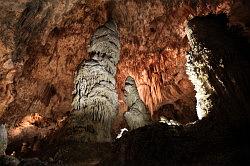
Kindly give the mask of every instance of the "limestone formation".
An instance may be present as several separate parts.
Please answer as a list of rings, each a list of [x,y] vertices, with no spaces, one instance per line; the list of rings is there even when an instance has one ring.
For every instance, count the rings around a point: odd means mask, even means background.
[[[187,57],[187,72],[197,91],[196,97],[197,101],[197,113],[200,119],[207,115],[209,112],[216,111],[220,112],[226,110],[231,113],[227,118],[233,120],[240,118],[241,114],[245,115],[244,119],[249,117],[247,114],[249,105],[247,101],[249,89],[249,84],[247,80],[249,79],[249,44],[246,37],[243,34],[243,29],[238,26],[229,26],[227,17],[224,13],[220,15],[209,15],[206,17],[197,17],[189,22],[186,29],[191,49]],[[240,111],[237,109],[241,108]]]
[[[88,110],[95,109],[99,110],[104,108],[90,108],[89,103],[94,105],[96,101],[90,101],[83,92],[76,89],[75,95],[71,95],[75,85],[75,71],[79,76],[75,86],[85,89],[83,82],[91,83],[92,79],[81,80],[81,73],[89,73],[96,63],[97,71],[103,71],[102,67],[110,73],[114,73],[114,63],[117,59],[113,53],[119,44],[111,24],[98,28],[112,17],[116,23],[121,45],[120,61],[117,66],[116,83],[115,87],[118,93],[119,113],[113,127],[112,137],[125,127],[123,115],[127,107],[124,101],[123,87],[126,78],[130,75],[135,79],[138,91],[142,100],[148,107],[153,116],[159,106],[166,104],[174,104],[173,114],[178,118],[170,118],[184,124],[197,120],[195,107],[196,103],[194,87],[186,72],[186,52],[192,48],[189,54],[188,62],[190,66],[190,73],[195,70],[194,76],[197,84],[198,113],[201,120],[194,124],[200,123],[202,127],[195,127],[199,133],[199,138],[195,137],[192,133],[188,133],[190,139],[200,143],[194,150],[200,150],[202,145],[207,146],[198,154],[187,153],[186,149],[190,148],[193,143],[186,142],[185,146],[179,146],[181,141],[185,143],[186,137],[173,138],[171,133],[164,129],[153,129],[148,126],[148,132],[142,132],[138,139],[142,141],[133,140],[136,130],[126,133],[121,139],[128,134],[140,150],[129,153],[128,161],[133,159],[133,153],[137,153],[141,160],[145,160],[140,153],[158,157],[156,161],[160,160],[159,150],[165,160],[177,156],[181,150],[186,156],[173,161],[194,160],[200,157],[213,160],[202,156],[214,153],[211,143],[215,138],[219,142],[214,132],[223,137],[227,125],[230,129],[236,125],[241,126],[243,119],[249,120],[249,77],[249,61],[237,59],[243,54],[233,50],[236,44],[243,45],[243,41],[232,42],[230,35],[224,32],[217,34],[218,30],[226,31],[224,26],[218,28],[218,24],[206,24],[196,20],[195,28],[188,21],[199,16],[205,16],[209,14],[226,13],[229,17],[229,25],[241,25],[249,41],[250,33],[250,0],[149,0],[143,1],[133,0],[1,0],[0,3],[0,123],[5,123],[8,128],[8,138],[9,148],[15,150],[18,157],[22,142],[31,142],[36,135],[43,141],[58,136],[54,133],[61,133],[60,138],[65,139],[69,138],[66,143],[57,141],[55,146],[46,145],[41,149],[43,155],[43,148],[53,153],[56,147],[68,152],[57,161],[70,159],[73,163],[76,156],[81,160],[90,152],[100,148],[89,148],[79,151],[75,147],[86,147],[81,143],[74,146],[73,138],[82,141],[95,141],[102,137],[110,137],[108,129],[98,134],[95,130],[104,129],[104,124],[92,119],[102,119],[99,111],[94,118],[84,113],[86,103]],[[38,120],[33,123],[25,120],[34,114],[49,119],[48,123]],[[206,121],[212,121],[212,125],[202,122],[215,113],[222,112],[214,118]],[[72,102],[74,97],[76,111],[69,117],[69,112],[73,111]],[[114,74],[107,75],[103,74],[101,79],[110,79]],[[116,105],[105,104],[105,108],[115,109]],[[99,84],[114,89],[114,85],[103,83]],[[240,133],[245,133],[248,128],[236,129]],[[187,39],[185,28],[188,22],[189,36]],[[106,95],[106,91],[100,90],[98,97]],[[109,52],[104,57],[111,56],[103,59],[102,54],[97,52]],[[69,127],[65,130],[60,128],[66,123]],[[101,112],[108,116],[113,113],[107,111]],[[223,54],[228,55],[238,55],[221,58]],[[116,102],[113,97],[106,100],[113,99],[109,102]],[[247,138],[243,135],[239,134],[239,138]],[[110,98],[114,94],[107,92]],[[142,140],[149,140],[147,145]],[[172,164],[165,162],[160,165]],[[208,142],[198,142],[203,139]],[[173,146],[178,148],[173,152]],[[68,160],[69,165],[75,165]],[[105,44],[106,39],[111,42]],[[220,148],[227,149],[227,145]],[[204,66],[207,60],[209,65]],[[225,165],[234,165],[229,162]],[[161,150],[160,146],[167,148]],[[93,91],[88,91],[91,96]],[[162,122],[167,122],[163,117]],[[217,127],[223,124],[225,127]],[[224,165],[217,163],[212,165]],[[144,131],[142,126],[139,130]]]
[[[168,162],[168,165],[245,165],[250,163],[249,156],[250,152],[249,147],[249,136],[247,132],[250,125],[248,94],[250,93],[249,83],[250,78],[249,65],[250,60],[249,53],[250,49],[249,44],[237,27],[229,27],[227,23],[227,19],[226,15],[207,15],[209,16],[196,17],[189,21],[187,25],[188,38],[191,46],[191,51],[187,62],[188,69],[188,73],[196,87],[198,95],[197,101],[199,102],[197,110],[200,120],[188,125],[172,126],[158,123],[129,132],[121,138],[119,146],[115,151],[121,164],[125,163],[128,165],[164,165]],[[117,153],[118,148],[121,153]]]
[[[74,72],[81,61],[89,58],[86,47],[94,31],[112,17],[117,24],[121,43],[121,57],[117,72],[117,90],[119,97],[123,104],[123,94],[121,90],[125,79],[129,74],[135,77],[141,98],[149,108],[152,114],[162,103],[172,103],[180,99],[185,102],[191,111],[185,111],[185,121],[192,122],[196,118],[187,118],[186,113],[196,115],[196,112],[192,109],[195,105],[195,94],[194,89],[185,72],[185,55],[188,45],[184,29],[187,20],[197,15],[205,15],[209,13],[218,13],[223,12],[230,13],[232,20],[248,26],[248,0],[231,4],[233,0],[209,1],[200,0],[196,2],[192,0],[182,1],[177,0],[171,1],[156,0],[142,1],[127,0],[117,1],[48,0],[44,1],[38,0],[2,0],[0,4],[0,56],[0,91],[0,112],[2,121],[15,130],[24,115],[37,113],[50,119],[54,122],[61,121],[67,112],[71,110],[72,96],[74,85]],[[44,131],[38,128],[29,133],[30,138]],[[10,138],[16,137],[11,132]],[[245,14],[238,13],[240,9]],[[26,132],[21,130],[22,136]]]
[[[127,123],[131,130],[141,127],[142,127],[150,123],[150,119],[151,119],[149,111],[146,106],[140,98],[135,82],[133,78],[129,76],[130,77],[127,77],[125,84],[125,89],[124,93],[125,97],[125,100],[128,106],[128,110],[124,115],[125,118]]]
[[[4,124],[1,124],[0,127],[0,155],[1,155],[5,154],[5,150],[6,150],[8,142],[7,144],[7,132],[6,128]]]
[[[120,46],[118,34],[116,24],[112,21],[108,21],[105,25],[97,29],[92,38],[89,46],[88,51],[92,56],[90,60],[83,61],[80,65],[75,78],[75,90],[74,92],[75,96],[72,104],[75,110],[73,114],[73,123],[78,127],[82,127],[83,129],[82,133],[79,133],[82,135],[80,139],[83,141],[95,141],[100,142],[111,141],[111,135],[110,135],[112,123],[117,114],[118,110],[118,98],[115,87],[116,85],[115,77],[116,71],[116,66],[119,60]]]
[[[187,55],[187,59],[186,70],[188,74],[190,79],[194,85],[195,86],[197,103],[196,107],[198,118],[201,119],[206,116],[207,116],[209,112],[212,108],[213,107],[212,96],[215,95],[215,91],[213,86],[210,83],[208,79],[209,77],[208,73],[212,70],[211,65],[210,67],[209,57],[211,57],[211,51],[206,48],[206,47],[201,44],[203,43],[199,43],[193,35],[194,35],[191,28],[186,28],[187,37],[188,37],[192,50]]]

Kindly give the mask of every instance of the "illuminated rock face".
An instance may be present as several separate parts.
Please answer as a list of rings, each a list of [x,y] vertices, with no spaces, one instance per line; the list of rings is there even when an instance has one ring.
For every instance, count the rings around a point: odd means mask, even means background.
[[[187,26],[186,31],[192,51],[187,54],[187,66],[186,64],[188,74],[190,79],[194,85],[195,86],[197,103],[196,108],[197,114],[199,119],[201,119],[206,116],[207,116],[209,112],[212,108],[214,103],[213,104],[212,98],[215,97],[215,92],[214,87],[210,84],[209,79],[209,72],[212,72],[213,69],[209,61],[212,55],[211,50],[207,49],[203,44],[202,41],[197,41],[197,37],[194,28],[197,28],[194,26],[189,25],[191,26]]]
[[[79,140],[86,141],[92,141],[102,142],[111,141],[111,127],[112,123],[116,116],[118,112],[118,97],[117,93],[115,89],[116,83],[115,78],[116,70],[116,66],[119,60],[120,52],[120,46],[118,34],[116,25],[113,21],[109,21],[103,26],[97,29],[92,38],[90,44],[88,51],[93,57],[89,60],[83,61],[80,65],[78,70],[76,74],[75,83],[75,87],[73,105],[75,111],[72,116],[74,122],[76,126],[80,127],[84,130],[80,134],[84,137]]]
[[[79,64],[90,57],[87,51],[87,46],[96,29],[102,25],[107,21],[107,11],[105,7],[105,2],[99,1],[81,1],[75,0],[65,1],[57,0],[53,1],[25,0],[20,1],[14,0],[9,1],[1,1],[0,6],[0,78],[0,121],[5,122],[9,129],[16,132],[9,132],[9,143],[14,139],[19,139],[24,137],[30,139],[38,135],[45,136],[44,131],[50,133],[58,128],[66,118],[69,112],[73,109],[72,105],[75,73]],[[20,130],[18,126],[22,126],[23,119],[36,113],[47,119],[53,120],[44,127],[37,127],[33,124]]]
[[[125,92],[124,90],[125,100],[128,107],[128,111],[124,114],[125,119],[128,125],[131,130],[141,127],[142,127],[149,124],[151,118],[150,113],[148,109],[140,98],[135,82],[133,78],[129,76],[130,77],[127,77],[125,84]]]
[[[90,58],[87,48],[96,29],[105,23],[109,18],[113,18],[117,24],[117,30],[120,36],[121,48],[121,56],[117,68],[116,79],[120,113],[118,119],[122,119],[124,113],[127,109],[125,104],[122,90],[126,79],[129,75],[135,79],[140,97],[153,115],[155,110],[166,104],[174,104],[177,113],[184,124],[197,119],[195,109],[196,102],[194,88],[185,71],[186,53],[189,49],[188,41],[185,31],[186,23],[193,17],[210,13],[219,13],[224,12],[230,15],[230,22],[243,24],[246,30],[249,29],[249,14],[248,1],[242,0],[237,1],[229,0],[208,1],[200,0],[175,0],[171,1],[161,0],[149,0],[145,1],[125,0],[113,1],[105,0],[69,0],[49,0],[45,1],[37,0],[10,0],[0,2],[0,120],[6,123],[11,131],[20,131],[10,133],[10,143],[12,138],[26,135],[26,130],[16,130],[22,123],[23,118],[37,113],[46,119],[52,120],[47,127],[29,127],[30,138],[34,137],[34,133],[43,135],[43,131],[55,131],[63,120],[67,119],[67,112],[73,110],[72,106],[75,74],[81,62]],[[116,127],[120,131],[119,123]],[[180,100],[183,104],[177,104]]]
[[[200,119],[208,115],[209,112],[216,111],[227,110],[231,115],[226,115],[234,119],[233,117],[239,117],[242,115],[232,115],[238,111],[232,111],[238,109],[237,106],[241,108],[243,114],[247,114],[244,110],[248,107],[248,102],[244,102],[249,90],[247,81],[246,81],[249,74],[249,45],[246,36],[243,36],[243,27],[230,25],[226,15],[222,14],[220,15],[209,15],[206,17],[197,17],[191,20],[187,25],[187,35],[189,39],[191,47],[191,50],[187,57],[187,72],[189,75],[191,80],[195,86],[197,92],[196,96],[197,100],[197,113]],[[244,118],[248,118],[248,114],[247,116]]]
[[[250,91],[249,85],[250,81],[250,49],[248,39],[244,36],[243,29],[228,24],[228,20],[226,15],[212,15],[196,17],[190,20],[187,25],[187,30],[191,47],[191,51],[188,56],[187,66],[189,75],[195,86],[198,93],[202,95],[196,100],[199,102],[203,101],[206,103],[199,103],[197,109],[200,120],[188,125],[172,126],[158,123],[129,132],[120,140],[118,147],[117,160],[121,163],[128,163],[131,165],[141,164],[154,165],[164,165],[165,162],[171,165],[242,165],[244,163],[250,163],[249,156],[250,152],[249,147],[249,136],[246,132],[250,125],[250,119],[248,95]],[[172,105],[169,109],[174,110]]]

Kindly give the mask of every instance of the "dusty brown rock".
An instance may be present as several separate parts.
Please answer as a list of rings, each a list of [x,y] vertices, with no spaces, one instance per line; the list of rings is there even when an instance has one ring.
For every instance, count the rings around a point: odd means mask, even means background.
[[[9,88],[3,97],[6,103],[3,107],[5,109],[10,101],[6,100],[15,94],[15,100],[7,109],[1,119],[9,123],[13,127],[14,124],[18,125],[21,121],[21,119],[34,113],[37,113],[44,117],[53,119],[57,123],[64,119],[66,112],[71,111],[74,72],[82,60],[88,57],[86,46],[91,35],[95,28],[103,24],[106,18],[104,5],[101,1],[94,4],[88,2],[66,1],[34,1],[26,4],[22,1],[18,9],[14,9],[18,14],[15,21],[6,16],[6,21],[14,21],[12,27],[11,36],[12,46],[9,55],[15,63],[16,76],[14,84],[9,85]],[[35,132],[41,132],[38,128]],[[6,28],[4,32],[9,30]],[[14,90],[10,88],[14,86]],[[12,120],[9,121],[10,116]]]
[[[208,114],[203,119],[195,123],[182,126],[171,126],[163,124],[156,124],[138,129],[130,132],[118,142],[118,149],[115,150],[118,157],[119,164],[128,165],[142,164],[143,165],[160,165],[167,163],[170,165],[234,165],[249,164],[249,137],[246,131],[250,125],[249,120],[249,102],[247,102],[248,94],[250,93],[249,84],[250,57],[249,56],[250,49],[248,40],[241,34],[242,30],[233,26],[228,26],[228,21],[225,15],[207,15],[209,16],[196,17],[189,21],[187,26],[191,50],[188,57],[187,66],[193,71],[188,73],[192,78],[193,83],[201,89],[196,89],[206,92],[196,100],[210,101],[209,105],[206,103],[200,103],[201,109],[208,109]]]
[[[71,105],[73,99],[74,73],[82,60],[88,59],[87,46],[95,30],[106,22],[108,17],[112,17],[117,23],[121,41],[121,60],[118,66],[118,72],[116,76],[117,83],[117,90],[119,95],[120,113],[114,127],[119,129],[120,120],[126,108],[122,91],[126,77],[130,75],[135,79],[140,96],[150,109],[151,113],[164,104],[173,104],[180,100],[186,104],[179,104],[188,106],[190,118],[182,119],[186,123],[196,119],[195,104],[195,90],[185,71],[186,52],[189,48],[185,31],[187,21],[196,16],[224,12],[229,15],[230,24],[240,24],[246,29],[246,35],[250,36],[249,29],[249,2],[245,0],[221,0],[209,1],[201,0],[195,1],[191,0],[175,1],[152,0],[142,1],[137,0],[119,1],[109,1],[97,0],[93,1],[63,0],[47,1],[33,0],[13,0],[7,1],[1,0],[0,7],[0,77],[0,121],[5,121],[12,132],[18,126],[22,126],[22,119],[37,112],[42,118],[51,119],[49,128],[34,127],[29,128],[30,137],[43,132],[57,129],[67,117],[67,113],[73,109]],[[20,137],[27,134],[20,129]],[[184,107],[178,109],[184,112]],[[10,137],[15,137],[11,131]]]

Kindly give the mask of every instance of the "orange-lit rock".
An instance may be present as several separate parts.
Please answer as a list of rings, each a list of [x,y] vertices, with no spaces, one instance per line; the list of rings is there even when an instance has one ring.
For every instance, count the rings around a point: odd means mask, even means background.
[[[23,118],[33,113],[37,113],[43,117],[51,119],[56,122],[65,118],[72,109],[71,105],[73,97],[72,93],[74,85],[74,73],[81,61],[88,58],[87,46],[94,31],[106,22],[109,17],[113,17],[118,26],[121,43],[121,59],[118,65],[117,82],[117,88],[120,104],[120,114],[114,128],[119,128],[120,119],[123,112],[127,110],[122,91],[126,77],[130,75],[135,79],[141,99],[146,103],[152,113],[165,104],[175,104],[175,110],[184,111],[183,104],[190,115],[183,124],[196,119],[195,104],[195,93],[193,85],[189,80],[185,71],[185,54],[189,47],[185,32],[185,27],[188,20],[197,15],[206,15],[211,12],[215,13],[226,12],[230,17],[231,23],[241,23],[248,31],[249,21],[248,6],[244,0],[239,0],[235,3],[231,0],[206,1],[202,0],[195,1],[191,0],[176,1],[150,0],[146,1],[134,0],[109,1],[99,0],[92,1],[64,0],[48,1],[12,0],[1,2],[0,7],[0,69],[1,74],[0,87],[0,111],[1,121],[6,122],[9,128],[13,129],[14,125],[20,124]]]

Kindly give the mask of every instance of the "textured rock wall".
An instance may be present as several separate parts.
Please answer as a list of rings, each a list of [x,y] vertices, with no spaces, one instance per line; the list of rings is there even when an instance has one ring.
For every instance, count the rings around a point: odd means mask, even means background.
[[[5,110],[8,106],[14,99],[14,90],[13,81],[16,71],[15,65],[14,64],[12,60],[12,55],[13,51],[15,48],[14,34],[15,30],[15,25],[18,21],[19,17],[21,13],[20,10],[21,10],[25,7],[25,3],[29,2],[28,1],[24,1],[17,3],[16,1],[10,0],[12,1],[1,1],[0,10],[0,25],[1,23],[0,30],[0,63],[1,67],[0,72],[0,115],[1,117]]]
[[[213,72],[214,68],[212,68],[212,67],[209,60],[211,59],[212,55],[211,50],[210,50],[203,45],[202,41],[197,41],[197,37],[195,32],[192,31],[192,28],[188,27],[187,28],[186,32],[190,43],[192,51],[187,54],[187,66],[186,64],[188,74],[190,79],[194,85],[195,86],[197,103],[196,108],[197,114],[199,119],[201,119],[206,116],[208,115],[209,111],[213,109],[214,108],[212,108],[214,104],[213,102],[216,97],[219,97],[215,94],[215,90],[214,87],[210,84],[209,79],[209,72]],[[218,59],[219,61],[219,66],[223,67],[222,60],[223,59]],[[203,26],[203,28],[208,28],[205,26]],[[199,28],[196,29],[201,30],[201,28],[197,29]]]
[[[196,120],[195,104],[195,90],[185,71],[186,52],[189,48],[185,31],[186,22],[195,16],[224,12],[230,15],[230,23],[243,25],[249,37],[249,1],[243,0],[232,1],[228,0],[219,0],[211,1],[199,0],[195,1],[191,0],[176,1],[154,0],[143,1],[135,0],[117,1],[91,0],[48,0],[44,1],[38,0],[0,0],[0,77],[0,111],[2,115],[0,121],[5,122],[10,130],[10,138],[22,138],[29,131],[31,139],[35,135],[45,137],[49,132],[61,127],[61,122],[67,117],[67,113],[73,109],[71,105],[73,98],[72,92],[74,88],[74,74],[82,60],[88,59],[87,46],[95,30],[106,22],[108,17],[112,17],[117,24],[121,43],[121,59],[119,63],[116,77],[119,102],[121,112],[118,117],[122,120],[123,112],[127,110],[122,91],[126,77],[130,75],[135,79],[140,96],[151,112],[166,104],[173,104],[181,122],[186,123]],[[37,113],[43,119],[47,119],[49,124],[37,126],[25,121]],[[114,125],[120,131],[120,122]]]
[[[128,107],[128,111],[124,114],[125,119],[128,125],[131,130],[147,125],[150,123],[151,119],[150,113],[148,109],[140,98],[135,82],[133,78],[131,77],[127,77],[125,84],[124,90],[125,100]]]
[[[197,93],[197,113],[200,119],[205,116],[211,111],[215,110],[226,109],[233,114],[236,112],[241,112],[247,114],[248,102],[245,101],[248,90],[249,92],[247,79],[244,77],[248,77],[249,65],[249,44],[247,39],[244,35],[244,28],[237,26],[228,27],[228,20],[226,19],[226,15],[215,16],[211,15],[204,19],[199,17],[190,21],[187,27],[187,33],[191,47],[191,51],[188,55],[187,70],[191,80],[195,86]],[[241,111],[233,111],[232,109],[236,110],[240,103],[242,108]],[[216,40],[217,35],[220,38]],[[226,108],[230,105],[232,108]],[[208,27],[214,27],[212,28],[207,28]]]
[[[118,66],[118,79],[125,81],[126,77],[130,75],[135,79],[138,89],[140,95],[145,104],[149,107],[151,114],[161,106],[165,104],[171,104],[176,103],[179,107],[174,109],[181,111],[187,111],[191,114],[194,114],[195,106],[195,92],[192,84],[188,78],[185,69],[186,58],[185,57],[186,52],[189,48],[185,31],[185,27],[187,20],[198,15],[205,15],[209,13],[229,12],[231,9],[231,1],[225,1],[221,0],[212,2],[200,0],[196,1],[163,1],[159,0],[153,1],[134,1],[116,1],[112,14],[113,18],[115,18],[119,27],[119,32],[121,36],[121,61]],[[120,99],[122,99],[122,94],[121,90],[124,85],[122,81],[118,81],[118,90],[120,95]],[[188,105],[190,110],[181,107],[183,105]],[[176,100],[182,100],[183,104],[177,104]],[[196,120],[195,116],[188,121]]]
[[[0,120],[6,122],[9,127],[10,138],[20,139],[24,136],[32,139],[37,135],[43,139],[49,133],[59,127],[69,111],[73,109],[71,105],[73,98],[72,92],[74,85],[74,74],[81,61],[88,58],[87,45],[93,32],[106,21],[106,10],[103,1],[88,2],[82,1],[49,1],[44,1],[34,0],[32,1],[1,1],[1,36],[7,41],[0,39],[4,44],[4,53],[5,59],[3,63],[9,59],[13,64],[15,70],[7,69],[1,81],[1,87],[3,86],[1,93],[1,103],[5,109],[0,109],[3,114]],[[38,114],[45,119],[49,119],[50,123],[37,126],[31,123],[26,124],[26,119],[34,114]],[[14,101],[10,105],[10,101]]]
[[[249,155],[249,137],[246,131],[250,124],[249,121],[250,114],[247,94],[250,94],[249,83],[250,58],[249,55],[250,50],[249,43],[242,30],[233,26],[228,26],[228,21],[225,15],[207,15],[209,16],[196,17],[188,22],[187,26],[191,49],[187,65],[194,70],[187,74],[196,74],[194,83],[198,83],[198,86],[202,88],[197,90],[205,91],[204,95],[199,96],[201,100],[205,100],[209,99],[209,105],[197,105],[203,108],[197,110],[207,109],[208,115],[195,123],[182,126],[171,126],[164,124],[156,124],[138,129],[128,133],[126,136],[119,141],[117,146],[120,151],[118,158],[120,164],[127,165],[135,164],[160,165],[168,163],[170,165],[240,165],[244,163],[250,164]],[[212,92],[210,87],[213,87]]]
[[[89,47],[88,51],[92,56],[90,60],[83,61],[80,65],[76,74],[75,81],[75,86],[74,95],[73,106],[75,110],[72,114],[66,125],[66,129],[70,124],[71,128],[67,130],[73,130],[77,128],[77,134],[72,136],[82,141],[91,142],[107,142],[111,141],[111,129],[112,123],[116,117],[118,110],[118,96],[115,88],[116,84],[115,76],[116,72],[116,66],[119,60],[120,52],[120,46],[119,37],[117,31],[117,26],[113,21],[109,21],[101,27],[97,29],[92,38]],[[81,136],[76,135],[78,134]]]

